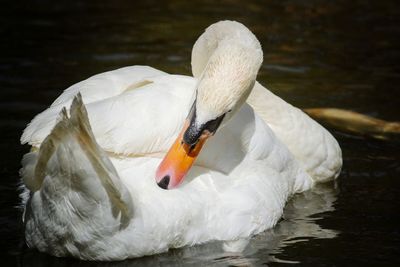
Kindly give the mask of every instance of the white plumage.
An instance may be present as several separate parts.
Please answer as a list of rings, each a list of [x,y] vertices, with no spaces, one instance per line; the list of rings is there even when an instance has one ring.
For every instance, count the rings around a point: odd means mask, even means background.
[[[194,100],[196,89],[206,75],[208,59],[220,42],[227,34],[230,41],[247,45],[257,39],[244,26],[236,22],[223,21],[210,26],[195,44],[192,65],[195,77],[171,75],[146,66],[128,67],[96,75],[69,88],[46,110],[35,117],[25,130],[20,141],[34,147],[23,159],[22,179],[30,193],[25,212],[26,238],[28,245],[57,256],[71,256],[91,260],[115,260],[159,253],[172,248],[202,243],[213,240],[236,240],[251,236],[274,226],[280,218],[287,199],[295,193],[310,189],[315,182],[336,178],[341,168],[341,151],[335,139],[323,128],[298,109],[283,101],[256,82],[247,102],[242,105],[240,97],[234,97],[237,109],[212,138],[207,142],[183,184],[177,189],[165,191],[158,187],[153,178],[158,165],[180,130]],[[216,106],[215,97],[219,93],[214,91],[204,98],[212,97],[211,109]],[[204,118],[218,112],[218,107],[206,115],[207,108],[198,108],[205,112]],[[254,85],[255,75],[246,75],[254,81],[245,87],[250,87],[245,99]],[[78,93],[82,94],[83,104],[79,96],[73,100]],[[232,77],[232,81],[243,77]],[[62,109],[71,107],[69,111]]]

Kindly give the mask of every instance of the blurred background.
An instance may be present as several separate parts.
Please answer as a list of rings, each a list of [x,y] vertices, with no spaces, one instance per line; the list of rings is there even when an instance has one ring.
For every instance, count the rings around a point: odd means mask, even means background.
[[[58,259],[27,249],[24,245],[20,210],[17,209],[20,160],[30,147],[20,145],[19,138],[27,123],[38,113],[47,108],[65,88],[94,74],[130,65],[149,65],[170,73],[191,74],[190,59],[192,44],[207,26],[219,20],[230,19],[242,22],[252,30],[261,42],[265,54],[258,80],[273,92],[299,108],[330,107],[352,110],[374,117],[390,121],[400,120],[400,64],[400,1],[348,1],[344,0],[280,1],[233,0],[115,1],[4,1],[0,13],[0,128],[0,232],[1,266],[99,266],[95,264],[67,259]],[[225,254],[218,242],[195,247],[176,250],[161,255],[123,262],[102,264],[101,266],[191,266],[278,266],[292,264],[299,266],[394,265],[399,264],[400,242],[400,143],[395,140],[376,140],[328,128],[341,144],[345,165],[337,182],[323,185],[310,192],[295,196],[288,204],[283,220],[273,229],[251,239],[248,248],[240,255]]]

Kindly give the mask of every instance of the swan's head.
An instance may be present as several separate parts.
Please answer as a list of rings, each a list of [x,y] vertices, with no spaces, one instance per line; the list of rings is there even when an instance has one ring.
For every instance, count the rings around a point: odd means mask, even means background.
[[[221,22],[236,27],[240,26],[238,30],[225,36],[214,47],[198,80],[195,98],[183,128],[178,137],[157,169],[156,178],[157,183],[161,188],[168,189],[174,188],[181,183],[200,152],[207,139],[214,135],[218,129],[224,125],[239,109],[246,100],[254,85],[258,71],[262,62],[263,55],[259,42],[249,30],[241,24],[234,22]],[[205,38],[203,34],[196,43],[195,47],[200,42]],[[207,29],[206,34],[213,25]],[[213,37],[218,39],[218,35]]]

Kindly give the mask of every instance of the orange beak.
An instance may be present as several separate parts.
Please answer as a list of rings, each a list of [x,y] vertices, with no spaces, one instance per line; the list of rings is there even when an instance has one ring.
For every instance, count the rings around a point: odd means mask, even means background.
[[[206,131],[201,135],[196,144],[191,146],[185,143],[183,139],[183,135],[189,126],[189,120],[186,120],[183,128],[179,135],[173,144],[160,164],[156,172],[156,181],[159,186],[164,189],[171,189],[177,187],[183,180],[193,164],[201,150],[207,139],[212,135],[210,132]]]

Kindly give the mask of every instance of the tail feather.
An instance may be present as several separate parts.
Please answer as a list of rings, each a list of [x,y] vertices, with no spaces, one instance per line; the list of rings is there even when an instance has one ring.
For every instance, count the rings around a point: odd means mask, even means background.
[[[104,197],[99,192],[98,186],[103,187],[109,201],[111,208],[113,217],[116,218],[120,215],[120,224],[121,228],[125,228],[129,223],[133,215],[133,208],[131,196],[121,181],[116,170],[106,154],[96,142],[89,122],[87,113],[80,94],[78,94],[74,99],[71,106],[69,118],[65,107],[61,111],[57,122],[51,133],[47,136],[41,145],[38,153],[34,152],[28,153],[24,158],[23,163],[24,167],[21,173],[25,184],[31,192],[42,191],[57,190],[54,185],[43,188],[45,179],[66,179],[60,183],[71,191],[79,191],[85,198],[97,200],[97,202],[102,201]],[[75,212],[79,213],[79,211],[75,206]],[[82,203],[82,209],[85,209]]]
[[[80,94],[79,94],[74,99],[71,106],[71,115],[70,122],[76,132],[78,133],[77,138],[81,146],[96,172],[111,201],[113,204],[113,212],[115,216],[117,212],[121,212],[122,218],[120,219],[126,222],[132,217],[132,212],[131,205],[127,205],[127,203],[131,203],[131,199],[129,193],[122,195],[122,189],[121,191],[122,184],[117,185],[115,181],[119,181],[120,179],[115,168],[106,154],[96,142],[89,122],[87,113]]]

